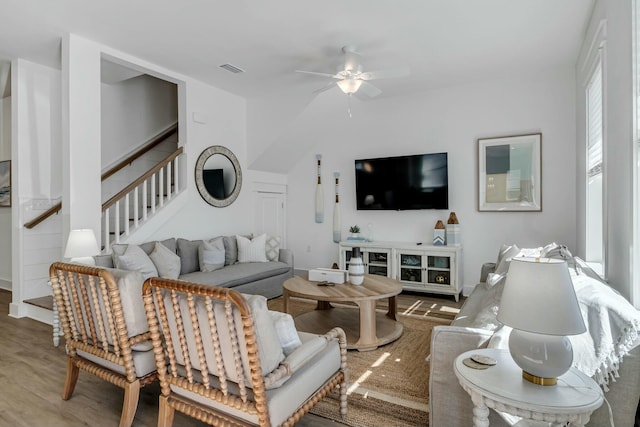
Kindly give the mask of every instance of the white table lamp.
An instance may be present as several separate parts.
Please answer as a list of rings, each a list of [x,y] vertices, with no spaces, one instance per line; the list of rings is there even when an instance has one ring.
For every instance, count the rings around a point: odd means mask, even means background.
[[[92,229],[77,229],[71,231],[68,237],[66,248],[64,255],[65,258],[70,258],[71,262],[74,262],[87,265],[95,265],[95,261],[92,256],[101,253],[94,233]]]
[[[523,377],[533,383],[543,385],[555,385],[558,377],[569,370],[573,361],[573,350],[567,335],[581,334],[586,330],[566,262],[558,259],[540,258],[513,258],[508,271],[497,319],[502,323],[513,328],[509,340],[509,350],[515,362],[523,371]]]

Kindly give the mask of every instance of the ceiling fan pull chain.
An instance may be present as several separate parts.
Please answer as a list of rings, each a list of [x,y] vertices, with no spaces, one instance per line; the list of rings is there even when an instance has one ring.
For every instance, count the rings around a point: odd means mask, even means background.
[[[347,96],[348,102],[348,110],[349,118],[352,118],[351,105],[352,94],[348,94]]]

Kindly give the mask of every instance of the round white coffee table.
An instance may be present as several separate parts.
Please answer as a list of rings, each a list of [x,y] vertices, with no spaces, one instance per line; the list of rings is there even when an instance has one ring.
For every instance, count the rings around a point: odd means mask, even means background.
[[[454,363],[454,371],[463,389],[470,395],[474,405],[473,416],[474,427],[489,427],[489,408],[527,419],[541,421],[560,426],[570,422],[576,426],[583,426],[588,422],[593,411],[600,407],[603,401],[603,394],[596,382],[586,375],[574,368],[558,378],[558,384],[554,386],[546,386],[536,385],[522,378],[522,371],[514,362],[508,350],[490,349],[479,349],[466,352],[457,357]],[[464,365],[463,360],[474,354],[480,354],[497,360],[497,364],[486,369],[474,369]]]

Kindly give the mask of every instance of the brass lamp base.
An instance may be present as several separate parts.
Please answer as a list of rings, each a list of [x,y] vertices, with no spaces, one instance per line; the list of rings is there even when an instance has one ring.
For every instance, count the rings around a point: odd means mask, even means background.
[[[551,377],[553,378],[550,378],[540,377],[529,373],[523,370],[522,373],[522,377],[528,381],[532,383],[537,385],[548,386],[556,385],[557,383],[557,378]]]

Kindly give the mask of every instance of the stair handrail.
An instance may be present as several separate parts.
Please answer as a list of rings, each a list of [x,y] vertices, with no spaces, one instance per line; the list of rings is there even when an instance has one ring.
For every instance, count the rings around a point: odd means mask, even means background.
[[[31,229],[39,224],[52,215],[57,213],[61,210],[62,206],[62,202],[60,201],[38,216],[32,220],[24,224],[24,228]]]
[[[181,154],[184,152],[183,147],[180,147],[161,161],[119,192],[102,204],[102,212],[103,212],[120,200],[124,198],[124,196],[132,191],[150,177],[163,168]]]
[[[125,167],[129,165],[162,142],[169,136],[177,132],[178,126],[177,122],[172,125],[152,138],[151,142],[150,142],[115,165],[101,175],[101,182],[104,181]],[[51,216],[58,213],[62,208],[62,200],[52,206],[44,212],[33,219],[25,223],[24,228],[31,229],[33,228]],[[103,203],[103,212],[105,209]]]
[[[177,132],[178,126],[177,122],[158,134],[148,143],[106,171],[101,176],[102,182],[125,167],[129,165],[146,153],[161,143],[169,136]]]

